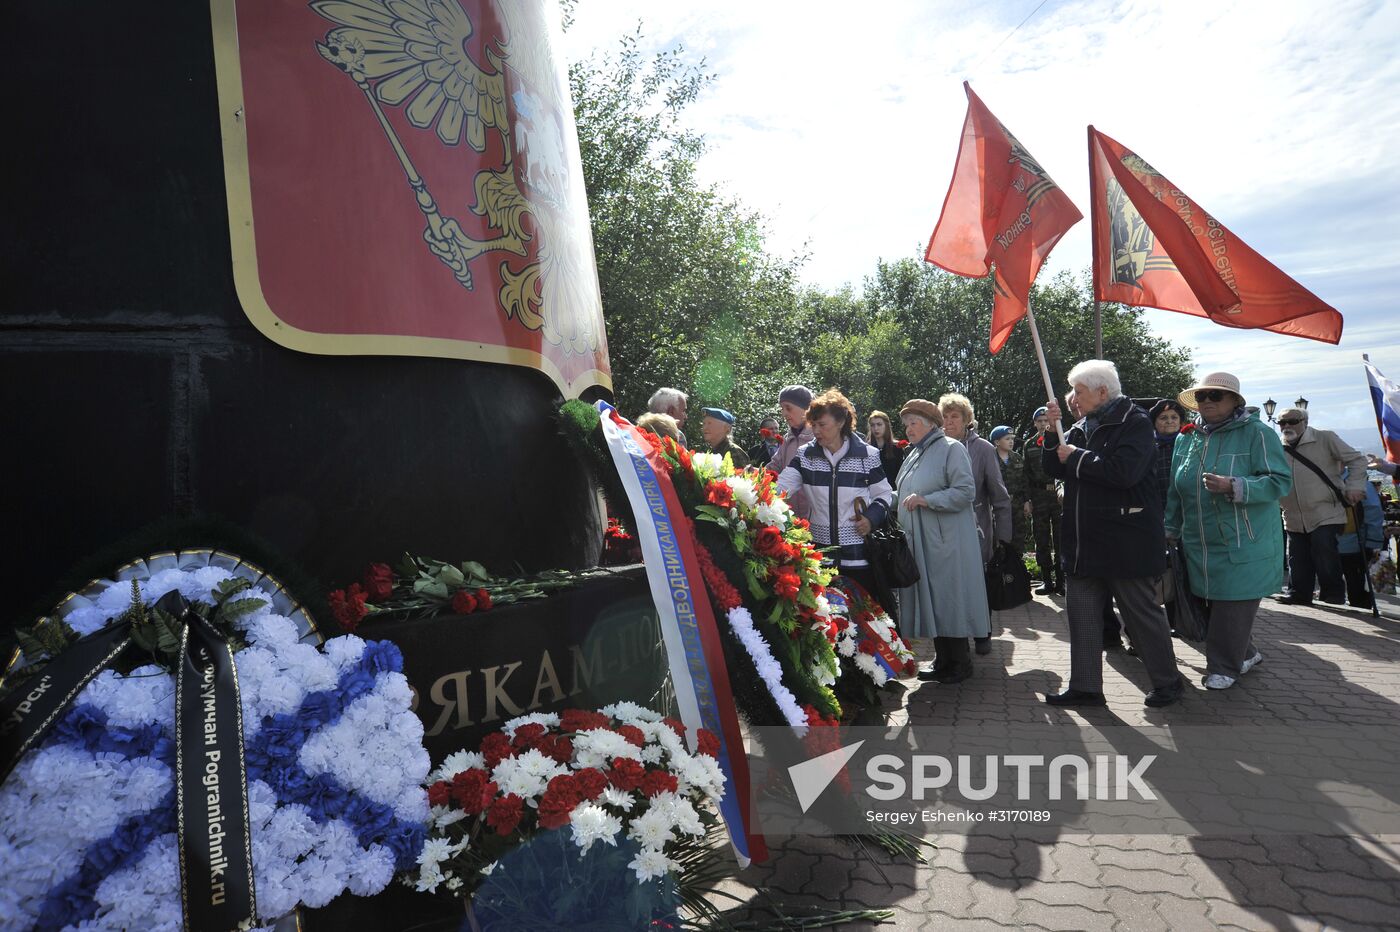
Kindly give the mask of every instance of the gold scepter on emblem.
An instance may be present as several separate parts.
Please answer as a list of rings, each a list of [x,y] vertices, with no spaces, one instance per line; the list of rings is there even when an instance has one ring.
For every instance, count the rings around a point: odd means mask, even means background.
[[[364,62],[365,50],[363,43],[347,29],[336,29],[328,33],[324,43],[316,43],[317,50],[324,59],[352,78],[366,99],[396,155],[415,196],[416,202],[427,223],[422,235],[431,252],[450,269],[458,282],[471,291],[474,286],[469,262],[491,250],[504,250],[523,256],[527,254],[524,243],[519,237],[505,236],[486,241],[473,239],[464,233],[456,219],[442,215],[424,180],[417,170],[382,108],[366,73]]]

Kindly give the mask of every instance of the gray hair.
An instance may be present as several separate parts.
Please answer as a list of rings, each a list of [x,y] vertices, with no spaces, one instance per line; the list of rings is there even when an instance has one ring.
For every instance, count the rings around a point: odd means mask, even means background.
[[[1308,421],[1308,415],[1306,410],[1295,407],[1291,407],[1283,410],[1278,414],[1278,419],[1283,419],[1291,415],[1304,422]]]
[[[656,390],[648,402],[648,410],[652,412],[669,414],[679,406],[688,402],[688,395],[675,388],[664,387]]]
[[[1122,396],[1122,390],[1118,371],[1114,363],[1108,360],[1093,359],[1082,362],[1072,368],[1066,379],[1071,386],[1081,384],[1090,389],[1107,388],[1109,400]]]

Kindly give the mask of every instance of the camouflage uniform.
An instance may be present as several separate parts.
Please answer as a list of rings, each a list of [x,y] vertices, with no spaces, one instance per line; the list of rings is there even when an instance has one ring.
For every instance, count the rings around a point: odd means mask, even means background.
[[[721,456],[729,453],[733,465],[737,470],[748,466],[750,462],[749,456],[743,450],[733,443],[731,437],[727,436],[721,442],[713,448],[712,452]]]
[[[1029,500],[1029,492],[1025,462],[1020,454],[1011,451],[1007,460],[1003,463],[999,452],[997,458],[1004,484],[1010,496],[1013,522],[1012,543],[1018,555],[1024,553],[1027,545],[1027,525],[1029,520],[1024,512],[1025,503]]]
[[[1044,434],[1040,432],[1028,439],[1023,449],[1026,483],[1033,510],[1036,559],[1041,568],[1043,582],[1047,585],[1059,585],[1063,579],[1063,572],[1059,562],[1059,523],[1061,508],[1054,479],[1045,472],[1041,458]]]

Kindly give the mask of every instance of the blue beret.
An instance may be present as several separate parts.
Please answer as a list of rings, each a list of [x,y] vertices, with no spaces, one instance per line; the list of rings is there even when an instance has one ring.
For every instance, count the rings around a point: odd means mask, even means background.
[[[720,420],[730,425],[734,425],[736,420],[735,416],[730,412],[722,408],[710,407],[702,408],[702,413],[706,416]]]
[[[1044,406],[1037,408],[1033,415],[1033,419],[1048,415],[1048,408]]]
[[[1001,437],[1012,433],[1012,429],[1008,426],[1004,425],[1000,425],[993,428],[990,434],[990,440],[994,443],[998,441]]]

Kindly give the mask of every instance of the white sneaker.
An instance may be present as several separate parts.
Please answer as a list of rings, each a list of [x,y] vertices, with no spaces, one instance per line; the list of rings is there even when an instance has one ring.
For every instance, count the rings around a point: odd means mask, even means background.
[[[1245,660],[1241,666],[1241,675],[1246,674],[1264,659],[1261,652],[1256,651],[1253,656]]]
[[[1207,689],[1220,690],[1227,689],[1234,685],[1235,679],[1231,677],[1220,674],[1210,674],[1203,678],[1203,684]]]

